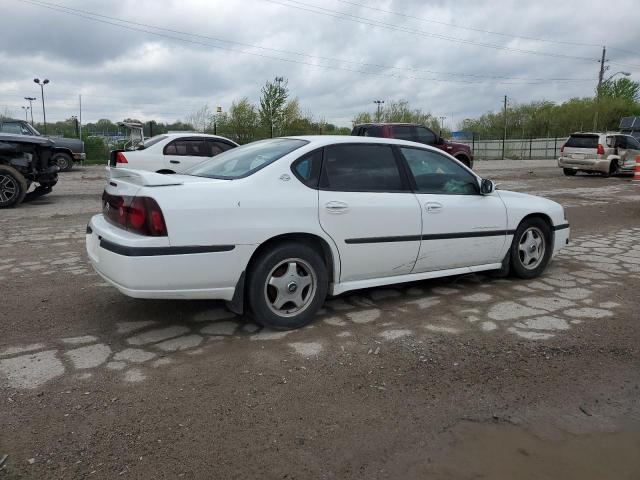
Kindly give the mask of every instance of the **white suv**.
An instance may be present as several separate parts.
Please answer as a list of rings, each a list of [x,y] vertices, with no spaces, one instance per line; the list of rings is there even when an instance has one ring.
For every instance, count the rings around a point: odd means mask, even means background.
[[[633,136],[619,133],[581,133],[572,133],[560,150],[561,154],[558,160],[558,166],[562,168],[565,175],[574,176],[578,171],[599,172],[606,177],[619,173],[633,173],[635,166],[635,157],[640,154],[640,143]]]
[[[181,173],[194,166],[218,154],[239,146],[234,142],[222,136],[182,132],[157,135],[145,141],[132,151],[122,150],[112,150],[109,163],[111,167],[151,171],[161,173]]]

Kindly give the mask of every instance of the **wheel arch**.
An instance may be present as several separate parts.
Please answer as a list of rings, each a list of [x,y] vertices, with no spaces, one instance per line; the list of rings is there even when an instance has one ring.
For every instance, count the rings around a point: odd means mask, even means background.
[[[340,265],[339,254],[336,247],[332,244],[331,240],[323,237],[316,233],[300,232],[291,232],[272,236],[264,241],[255,249],[250,258],[236,285],[233,299],[227,303],[228,308],[233,312],[241,315],[244,311],[245,295],[245,286],[247,279],[249,273],[259,257],[266,251],[276,245],[287,242],[299,242],[310,246],[321,254],[327,268],[329,284],[336,282],[340,274],[339,269]]]
[[[296,242],[303,243],[310,246],[320,253],[326,265],[330,283],[334,282],[336,278],[339,278],[339,257],[336,262],[336,256],[328,240],[316,234],[304,232],[295,232],[276,235],[268,239],[261,243],[251,256],[247,265],[247,272],[263,252],[275,245],[286,242]]]
[[[62,147],[53,147],[52,150],[52,157],[56,155],[57,154],[65,154],[70,156],[72,161],[73,161],[73,153],[70,148]]]
[[[463,153],[465,152],[455,153],[454,158],[455,158],[466,165],[467,167],[471,168],[471,160],[469,156],[465,153]]]
[[[551,239],[551,245],[554,245],[555,235],[554,225],[550,216],[544,213],[540,212],[534,212],[526,215],[517,223],[516,229],[526,220],[534,218],[538,218],[542,220],[546,223],[549,228]]]

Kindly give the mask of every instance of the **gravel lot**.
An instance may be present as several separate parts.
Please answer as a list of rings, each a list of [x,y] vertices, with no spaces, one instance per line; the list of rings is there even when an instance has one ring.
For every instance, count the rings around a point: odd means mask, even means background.
[[[328,301],[313,325],[294,332],[270,332],[231,314],[218,302],[135,300],[122,295],[91,271],[84,249],[85,224],[99,209],[105,167],[87,167],[63,174],[53,193],[15,209],[0,211],[0,461],[8,453],[0,478],[285,478],[289,479],[402,478],[580,478],[640,478],[640,190],[629,178],[564,177],[553,161],[477,161],[477,170],[504,188],[547,196],[565,205],[572,228],[572,245],[557,256],[543,277],[530,281],[470,275],[353,292]]]

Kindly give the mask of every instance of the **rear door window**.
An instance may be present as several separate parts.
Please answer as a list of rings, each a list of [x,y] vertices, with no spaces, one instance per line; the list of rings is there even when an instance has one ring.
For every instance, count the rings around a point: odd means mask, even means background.
[[[411,126],[396,126],[391,127],[393,128],[393,138],[403,140],[411,141],[415,141],[416,139],[415,127]]]
[[[165,146],[164,151],[164,155],[189,156],[208,156],[205,141],[200,139],[176,139]]]
[[[368,126],[370,127],[365,127],[362,129],[363,133],[361,134],[362,136],[373,137],[383,137],[382,128],[381,126]]]
[[[586,148],[593,149],[597,148],[599,136],[595,135],[571,135],[567,141],[564,147],[577,148]]]
[[[324,190],[339,191],[388,192],[407,191],[408,187],[404,181],[397,161],[391,147],[387,145],[366,144],[350,145],[341,144],[325,147],[322,176],[320,185]]]

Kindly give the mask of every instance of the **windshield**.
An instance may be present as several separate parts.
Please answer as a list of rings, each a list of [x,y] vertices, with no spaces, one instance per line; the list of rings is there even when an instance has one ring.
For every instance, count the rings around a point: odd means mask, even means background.
[[[308,143],[304,140],[285,138],[278,138],[259,141],[235,148],[227,151],[186,171],[184,174],[205,177],[223,179],[234,179],[248,176],[260,169]]]

